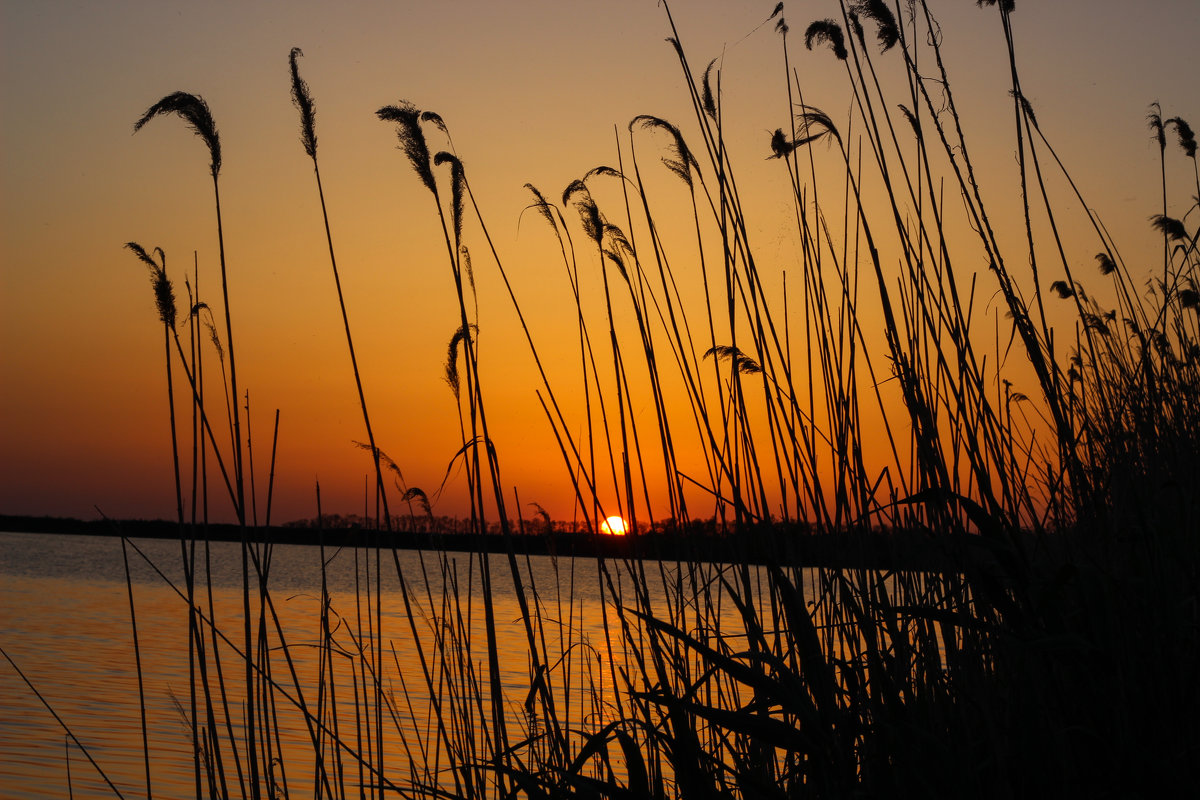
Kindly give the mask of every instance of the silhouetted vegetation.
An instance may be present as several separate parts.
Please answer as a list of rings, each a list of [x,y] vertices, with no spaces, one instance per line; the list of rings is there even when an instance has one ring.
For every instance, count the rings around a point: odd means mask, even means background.
[[[331,240],[330,255],[375,477],[375,509],[353,518],[323,514],[317,489],[315,532],[322,548],[348,527],[375,531],[361,555],[372,578],[339,614],[323,590],[316,674],[298,675],[270,595],[270,547],[247,535],[238,394],[221,250],[229,379],[221,378],[230,440],[217,436],[200,375],[200,297],[192,299],[190,348],[179,339],[163,253],[130,246],[151,271],[169,357],[191,385],[194,450],[217,458],[244,541],[242,642],[235,646],[187,573],[196,796],[645,797],[717,798],[1155,795],[1192,785],[1200,759],[1200,559],[1200,303],[1197,207],[1168,209],[1166,185],[1189,157],[1200,203],[1195,137],[1187,123],[1154,105],[1147,121],[1160,149],[1164,202],[1149,222],[1162,234],[1163,253],[1126,260],[1070,175],[1054,141],[1079,134],[1041,129],[1017,71],[1012,2],[983,2],[1007,48],[1022,216],[1014,221],[988,212],[941,49],[943,32],[925,3],[839,2],[804,30],[804,47],[842,63],[851,110],[843,121],[809,105],[781,3],[768,18],[783,54],[787,117],[756,153],[736,153],[727,137],[719,58],[696,70],[664,1],[671,38],[695,113],[687,125],[639,115],[620,136],[616,165],[590,169],[559,195],[528,187],[575,298],[578,361],[568,382],[546,366],[441,116],[404,101],[378,109],[437,209],[457,304],[445,369],[462,432],[458,454],[471,503],[461,533],[504,542],[463,558],[430,554],[419,575],[404,574],[389,536],[443,528],[425,491],[409,486],[374,439]],[[539,396],[587,531],[614,512],[632,523],[622,553],[598,553],[604,643],[585,639],[562,587],[533,586],[513,543],[525,530],[556,531],[547,513],[506,497],[476,348],[479,269],[498,270],[540,373]],[[767,157],[787,178],[799,252],[784,271],[760,261],[734,164]],[[528,682],[516,693],[501,684],[490,558],[509,568],[527,644]],[[380,573],[395,570],[422,674],[400,675],[380,613]],[[204,100],[177,92],[151,107],[137,123],[178,113],[208,145],[215,190],[221,161],[216,129]],[[1064,242],[1050,175],[1064,178],[1096,238],[1085,269]],[[277,705],[297,706],[312,748],[305,771],[278,768]],[[303,148],[317,169],[314,99],[289,57]],[[184,563],[204,552],[207,504],[187,520],[179,494]],[[862,546],[858,560],[831,564],[798,542],[836,539]],[[671,240],[659,224],[679,201],[691,216],[688,241]],[[680,187],[669,201],[647,187],[659,160]],[[480,577],[482,605],[445,587]],[[586,275],[599,278],[602,306],[580,295]],[[878,559],[888,543],[929,560]],[[580,396],[584,418],[572,420],[559,399]],[[989,321],[983,298],[996,293],[1004,313]],[[683,440],[698,440],[700,456],[681,456]],[[489,257],[471,262],[468,238]],[[884,442],[886,464],[868,461]]]

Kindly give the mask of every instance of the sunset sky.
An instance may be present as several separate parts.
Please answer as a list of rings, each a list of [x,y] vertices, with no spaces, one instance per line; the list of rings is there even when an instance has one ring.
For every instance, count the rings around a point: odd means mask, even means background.
[[[0,1],[0,514],[171,518],[174,512],[162,336],[146,271],[122,245],[129,240],[164,250],[183,318],[185,273],[198,258],[202,294],[220,312],[215,220],[207,151],[178,118],[155,119],[134,136],[133,123],[153,102],[178,89],[205,97],[222,136],[221,190],[240,386],[250,391],[255,479],[264,498],[272,418],[281,409],[273,521],[315,516],[318,479],[325,511],[360,512],[370,459],[352,443],[365,437],[329,264],[311,164],[300,145],[286,62],[290,48],[303,48],[300,68],[316,100],[321,172],[354,336],[378,443],[398,463],[408,484],[434,493],[461,442],[453,398],[443,378],[447,343],[459,324],[453,286],[434,206],[376,109],[403,99],[442,115],[536,339],[570,399],[578,346],[569,289],[552,236],[528,206],[527,181],[551,199],[593,166],[617,163],[616,129],[629,158],[627,123],[640,113],[676,121],[691,141],[696,126],[664,11],[654,0],[459,2],[48,2]],[[1145,220],[1161,209],[1158,155],[1144,121],[1151,101],[1200,127],[1199,15],[1194,0],[1018,2],[1013,18],[1023,85],[1044,131],[1127,255],[1138,276],[1162,255]],[[787,186],[768,160],[770,132],[788,123],[780,38],[765,21],[774,2],[678,0],[671,7],[694,70],[720,55],[724,114],[762,261],[788,269]],[[510,302],[477,225],[468,232],[479,291],[479,348],[494,437],[508,487],[558,517],[572,516],[571,483],[534,391],[540,386]],[[987,188],[1001,207],[1015,203],[1015,161],[1006,56],[997,10],[966,0],[930,0],[944,28],[947,64]],[[845,73],[827,50],[805,51],[802,32],[813,19],[838,15],[836,2],[787,3],[790,55],[809,102],[841,121],[851,109]],[[461,476],[453,472],[435,513],[462,514]],[[1169,201],[1180,214],[1194,188],[1176,176]],[[1098,248],[1080,233],[1072,261],[1088,263]],[[657,163],[653,138],[636,140],[644,168]],[[1171,174],[1190,180],[1190,166],[1177,157]],[[214,493],[215,516],[229,518],[228,504]]]

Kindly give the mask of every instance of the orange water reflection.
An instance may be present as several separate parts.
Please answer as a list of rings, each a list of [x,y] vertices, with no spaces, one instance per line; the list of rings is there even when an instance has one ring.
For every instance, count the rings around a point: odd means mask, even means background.
[[[252,636],[266,647],[256,655],[256,682],[271,680],[270,776],[293,796],[316,796],[325,783],[352,788],[377,782],[357,758],[381,767],[387,782],[397,787],[434,773],[450,791],[456,776],[444,772],[451,749],[459,761],[484,760],[493,736],[482,556],[475,555],[327,549],[328,634],[322,631],[321,553],[315,548],[277,547],[270,564],[270,601],[262,618],[257,593],[252,596]],[[747,587],[752,604],[762,605],[762,572],[713,564],[623,563],[518,556],[516,564],[530,613],[527,627],[506,557],[492,556],[489,565],[499,688],[510,742],[528,741],[526,755],[537,755],[549,719],[542,701],[549,694],[559,726],[567,730],[572,757],[582,749],[587,732],[629,715],[627,690],[642,691],[649,632],[627,608],[635,604],[732,653],[746,649],[739,610],[710,589],[724,583]],[[72,538],[88,554],[62,566],[34,546],[26,556],[38,569],[0,571],[0,634],[4,646],[124,795],[140,796],[145,786],[137,676],[119,540]],[[189,671],[187,605],[174,590],[135,559],[134,595],[151,755],[150,777],[155,794],[188,797],[197,793],[190,720],[198,720],[197,734],[211,765],[220,763],[230,795],[242,795],[231,739],[244,751],[245,667],[237,652],[244,640],[239,546],[213,546],[212,627],[204,625],[204,654]],[[0,780],[13,798],[69,793],[80,799],[113,795],[79,751],[64,747],[64,732],[6,663],[0,666]],[[169,577],[179,582],[179,542],[142,542]],[[202,795],[222,780],[217,769],[201,769]],[[208,592],[200,565],[198,604],[209,617]],[[634,582],[650,593],[635,601]],[[213,713],[205,714],[207,685]]]

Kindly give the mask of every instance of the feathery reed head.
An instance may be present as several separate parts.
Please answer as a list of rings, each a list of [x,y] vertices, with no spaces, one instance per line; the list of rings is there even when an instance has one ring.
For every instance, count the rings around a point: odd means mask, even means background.
[[[174,330],[176,321],[176,311],[175,296],[172,285],[164,269],[160,269],[151,277],[155,294],[156,304],[160,320],[169,328]]]
[[[717,62],[717,58],[713,58],[709,63],[704,72],[702,82],[702,102],[705,112],[715,121],[717,117],[717,112],[715,100],[711,85],[711,74]]]
[[[208,318],[202,321],[209,335],[210,340],[218,357],[219,362],[224,363],[224,358],[225,352],[215,325],[212,319],[211,310]]]
[[[406,483],[401,470],[396,462],[377,446],[373,447],[370,443],[352,439],[352,443],[358,448],[372,452],[373,456],[378,458],[380,462],[396,475],[399,482],[402,485]]]
[[[445,379],[456,399],[460,397],[460,382],[457,364],[457,346],[459,333],[456,333],[449,342],[445,367]]]
[[[434,164],[439,166],[443,164],[450,164],[452,196],[452,217],[455,239],[457,243],[461,238],[465,191],[465,172],[460,160],[456,156],[444,151],[439,151],[434,157]]]
[[[471,329],[478,330],[476,325],[465,325],[458,328],[449,342],[447,352],[447,360],[445,366],[445,379],[457,400],[459,398],[460,390],[460,378],[457,365],[457,352],[460,345],[469,342],[472,336]]]
[[[1033,128],[1038,129],[1038,123],[1031,104],[1023,94],[1015,90],[1010,90],[1009,94],[1018,101],[1024,114],[1029,121]]]
[[[1110,256],[1106,253],[1102,252],[1097,254],[1095,257],[1098,263],[1100,271],[1102,275],[1109,275],[1115,272],[1117,267]]]
[[[222,163],[219,136],[209,108],[201,97],[183,92],[175,92],[163,98],[148,109],[137,121],[134,126],[135,133],[156,116],[167,114],[176,114],[183,118],[194,132],[204,140],[209,150],[211,160],[210,169],[214,179],[218,174]]]
[[[541,528],[547,533],[551,533],[553,529],[552,521],[550,515],[542,505],[536,502],[530,502],[526,504],[534,509],[534,517],[541,520]]]
[[[1150,110],[1147,116],[1147,124],[1153,135],[1153,137],[1158,143],[1161,150],[1165,150],[1166,141],[1164,123],[1161,114],[1161,107],[1159,103],[1155,102],[1149,106]]]
[[[615,177],[619,179],[624,179],[624,175],[616,169],[606,165],[599,165],[589,170],[584,176],[582,180],[585,182],[593,176],[600,176]]]
[[[1191,158],[1195,159],[1197,150],[1197,141],[1193,131],[1185,120],[1179,117],[1174,117],[1165,121],[1164,125],[1174,125],[1178,138],[1180,147],[1184,149],[1186,155]]]
[[[665,41],[672,45],[673,48],[676,52],[678,58],[682,61],[686,61],[682,47],[678,40],[674,37],[668,37]]]
[[[629,127],[631,132],[635,124],[640,124],[643,129],[663,129],[672,137],[671,153],[673,157],[662,157],[662,163],[685,182],[690,189],[693,185],[692,170],[699,171],[699,164],[687,145],[679,128],[661,118],[650,115],[639,115],[631,121]]]
[[[525,188],[529,190],[534,196],[535,202],[528,207],[536,209],[543,218],[557,231],[557,225],[552,212],[550,203],[545,198],[539,190],[530,183],[526,183]]]
[[[395,122],[397,136],[401,146],[424,185],[436,195],[436,185],[431,167],[428,147],[420,125],[421,113],[417,108],[407,101],[400,101],[397,105],[381,107],[376,113],[380,120]]]
[[[1094,330],[1101,334],[1106,336],[1110,334],[1110,330],[1103,317],[1099,315],[1088,313],[1082,315],[1085,329]]]
[[[852,32],[857,39],[865,51],[866,46],[865,43],[865,32],[858,15],[853,8],[849,8],[846,15],[849,22],[850,28]]]
[[[841,27],[833,19],[816,20],[808,26],[805,35],[805,45],[807,49],[812,50],[814,45],[824,42],[828,42],[838,60],[847,60],[848,52],[845,46],[844,35]]]
[[[627,284],[630,280],[625,259],[626,254],[632,257],[636,258],[634,251],[625,234],[618,226],[604,222],[604,235],[608,241],[608,246],[603,249],[604,256],[614,264],[622,278]]]
[[[410,503],[415,499],[423,511],[427,516],[432,517],[432,513],[429,499],[425,491],[416,487],[411,487],[404,492],[401,498],[402,501]]]
[[[466,273],[470,288],[474,292],[476,288],[473,270],[472,261],[468,247],[464,244],[460,244],[458,249],[462,266]]]
[[[1178,296],[1181,306],[1185,308],[1200,309],[1200,295],[1195,288],[1186,288],[1178,291]]]
[[[603,249],[603,256],[616,267],[622,279],[627,283],[630,281],[625,263],[619,251],[613,247]]]
[[[295,46],[289,53],[289,61],[292,78],[292,96],[293,102],[300,114],[301,124],[301,140],[307,154],[315,159],[317,141],[315,133],[315,108],[308,85],[300,76],[298,70],[297,58],[303,55],[302,50]]]
[[[1173,241],[1188,241],[1188,237],[1182,221],[1160,214],[1154,214],[1150,219],[1153,227]]]
[[[604,225],[604,233],[614,248],[632,254],[634,251],[622,229],[616,225],[606,222]]]
[[[731,360],[737,372],[743,374],[755,374],[763,372],[761,366],[752,358],[743,354],[738,348],[727,345],[716,345],[704,351],[703,358],[714,358],[718,360]]]
[[[135,242],[126,242],[125,247],[133,252],[137,258],[143,262],[146,266],[152,270],[156,270],[160,268],[158,263],[149,255],[141,245]],[[155,252],[161,252],[161,249],[156,248]]]
[[[605,227],[599,209],[586,186],[582,180],[575,180],[565,190],[563,196],[563,204],[567,205],[573,202],[579,212],[584,229],[588,236],[599,245],[602,241]]]
[[[770,138],[770,147],[773,154],[767,158],[781,158],[789,155],[794,151],[794,146],[787,138],[781,128],[777,128]]]
[[[799,146],[813,142],[826,135],[830,135],[835,139],[841,142],[839,132],[829,116],[822,111],[812,106],[801,106],[795,118],[801,136],[792,145]]]
[[[150,270],[152,286],[154,291],[157,311],[160,319],[171,330],[175,330],[176,316],[176,305],[173,287],[165,271],[165,252],[160,248],[156,247],[153,252],[157,255],[159,260],[155,261],[142,246],[134,242],[129,242],[124,246],[133,252]]]
[[[423,122],[427,122],[433,125],[437,128],[445,135],[449,137],[448,129],[442,117],[438,113],[430,111],[425,111],[421,113],[420,120]]]
[[[862,0],[852,6],[857,14],[872,20],[877,24],[876,37],[884,53],[899,41],[899,30],[893,12],[884,0]]]
[[[411,487],[404,492],[401,499],[406,502],[416,499],[424,499],[427,507],[428,502],[426,493],[421,489],[417,487]]]
[[[1057,280],[1052,283],[1050,287],[1051,291],[1055,292],[1060,298],[1065,299],[1069,298],[1075,295],[1075,292],[1067,282],[1062,280]]]
[[[977,0],[977,4],[979,7],[999,5],[1002,11],[1006,13],[1010,13],[1014,10],[1015,4],[1015,0]]]

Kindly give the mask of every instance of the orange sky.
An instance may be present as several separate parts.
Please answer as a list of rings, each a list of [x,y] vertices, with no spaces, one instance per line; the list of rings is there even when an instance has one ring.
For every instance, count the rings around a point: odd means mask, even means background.
[[[240,384],[251,392],[256,482],[265,486],[273,410],[281,408],[274,521],[315,515],[314,481],[319,480],[326,511],[359,512],[369,460],[351,441],[365,439],[327,258],[311,167],[299,143],[286,68],[290,47],[303,47],[301,69],[315,96],[322,173],[346,296],[378,442],[399,464],[408,483],[434,492],[460,442],[452,396],[442,378],[447,341],[458,325],[453,288],[433,205],[376,109],[403,99],[443,115],[494,239],[567,404],[578,399],[574,313],[556,246],[539,219],[522,214],[530,181],[552,199],[592,166],[616,163],[614,136],[638,113],[652,113],[679,123],[691,142],[695,126],[664,13],[652,0],[524,2],[181,3],[177,2],[37,3],[3,1],[0,16],[0,513],[128,517],[170,517],[173,511],[161,333],[145,271],[121,245],[130,240],[165,249],[178,297],[196,250],[205,297],[219,310],[215,228],[206,151],[177,118],[155,120],[134,137],[131,125],[150,104],[176,89],[205,97],[223,137],[222,194]],[[1200,124],[1194,55],[1200,21],[1190,0],[1137,3],[1067,1],[1018,4],[1015,19],[1023,84],[1043,127],[1126,252],[1156,252],[1145,219],[1158,209],[1157,153],[1144,123],[1148,103]],[[786,183],[767,160],[769,132],[787,123],[778,36],[761,23],[774,4],[705,0],[673,4],[683,43],[696,69],[723,53],[723,107],[760,260],[781,273],[792,251]],[[506,294],[476,228],[470,230],[480,297],[480,354],[494,436],[509,488],[561,518],[572,514],[568,477],[533,391],[539,384]],[[995,10],[958,0],[930,3],[944,25],[948,66],[996,207],[1015,209],[1015,171],[1003,45]],[[849,108],[845,75],[827,51],[808,53],[793,32],[792,57],[810,103],[843,120]],[[794,33],[837,8],[823,1],[784,7]],[[453,477],[435,512],[462,513],[461,477]],[[1087,262],[1098,248],[1079,232],[1072,259]],[[632,403],[651,425],[649,398]],[[671,182],[658,177],[669,213]],[[229,516],[218,495],[216,516]]]

